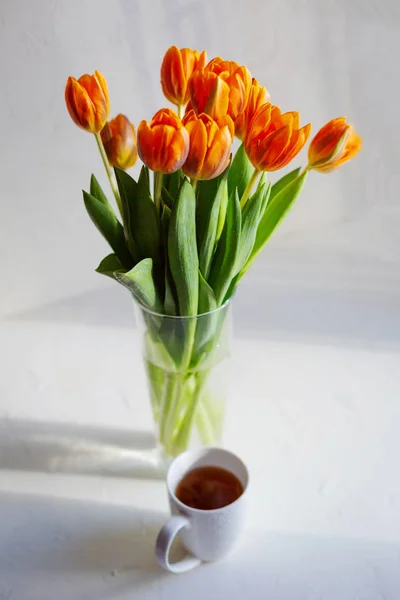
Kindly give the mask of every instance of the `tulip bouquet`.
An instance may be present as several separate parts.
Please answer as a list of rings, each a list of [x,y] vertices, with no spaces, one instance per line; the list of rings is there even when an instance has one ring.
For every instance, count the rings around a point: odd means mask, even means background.
[[[297,198],[310,171],[329,172],[352,158],[360,150],[361,140],[344,117],[333,119],[320,130],[309,145],[307,167],[290,171],[272,184],[266,174],[286,167],[304,147],[310,135],[311,124],[300,126],[299,112],[284,112],[271,103],[268,91],[253,78],[246,67],[217,57],[207,63],[206,53],[172,46],[166,53],[161,66],[161,84],[164,95],[174,108],[161,108],[149,122],[142,121],[136,130],[125,115],[120,114],[109,122],[109,97],[105,78],[99,72],[66,81],[65,98],[70,116],[79,127],[94,134],[107,173],[118,211],[117,215],[93,174],[89,192],[83,192],[85,206],[89,216],[111,247],[112,253],[102,260],[96,271],[118,281],[133,294],[143,313],[145,354],[153,411],[158,427],[159,439],[167,454],[174,455],[188,447],[195,424],[203,443],[212,443],[220,430],[221,411],[216,411],[209,382],[223,339],[226,307],[239,282]],[[136,163],[138,154],[143,164],[137,181],[125,171]],[[233,156],[232,149],[235,135],[242,143]]]

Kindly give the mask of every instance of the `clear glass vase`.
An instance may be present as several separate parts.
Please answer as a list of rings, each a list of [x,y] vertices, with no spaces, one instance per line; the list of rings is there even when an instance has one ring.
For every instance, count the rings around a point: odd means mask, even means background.
[[[166,456],[173,457],[189,448],[204,445],[216,445],[221,437],[227,391],[228,378],[227,369],[230,349],[231,327],[231,314],[229,301],[216,310],[193,317],[171,316],[155,313],[134,301],[136,317],[141,338],[153,416],[156,426],[157,439]]]

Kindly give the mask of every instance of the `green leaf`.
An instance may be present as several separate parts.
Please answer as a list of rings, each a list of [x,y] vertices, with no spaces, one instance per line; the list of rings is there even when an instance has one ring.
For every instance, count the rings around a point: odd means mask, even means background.
[[[163,187],[169,192],[170,196],[174,199],[177,197],[182,181],[185,177],[182,171],[180,169],[172,174],[163,175]],[[172,208],[172,206],[169,207]]]
[[[132,269],[126,273],[115,272],[115,278],[123,285],[132,292],[139,302],[146,307],[158,313],[162,312],[163,308],[157,292],[156,285],[153,276],[153,262],[151,258],[145,258]]]
[[[229,168],[228,183],[228,191],[229,197],[235,189],[238,189],[239,198],[241,198],[249,181],[251,176],[254,172],[254,168],[251,163],[246,154],[243,142],[237,151]]]
[[[165,313],[169,315],[177,315],[178,311],[176,298],[176,294],[168,262],[168,234],[171,211],[168,206],[164,204],[161,220],[161,239],[164,252],[165,274],[165,290],[164,305]]]
[[[302,174],[293,180],[279,191],[272,200],[270,200],[258,226],[256,238],[251,255],[241,274],[247,271],[254,260],[270,237],[277,226],[285,216],[294,203],[301,191],[307,176],[307,171],[304,171]]]
[[[258,225],[262,214],[262,208],[265,204],[270,192],[271,186],[264,182],[247,202],[243,210],[242,217],[242,223],[240,241],[240,246],[235,268],[235,274],[239,273],[242,269],[251,255],[256,237]]]
[[[89,215],[92,221],[100,232],[110,245],[124,267],[130,269],[134,263],[126,246],[123,228],[121,224],[116,217],[110,205],[103,203],[92,195],[84,191],[83,192],[84,204]]]
[[[226,293],[222,303],[223,304],[232,297],[236,289],[236,287],[241,277],[240,273],[238,273],[231,281],[230,285]]]
[[[178,315],[178,307],[176,299],[176,295],[174,292],[172,279],[168,265],[166,265],[165,280],[165,289],[164,308],[166,315]]]
[[[224,177],[218,183],[218,185],[213,194],[210,189],[210,195],[206,198],[202,198],[198,200],[197,220],[199,224],[200,231],[197,238],[199,251],[199,260],[200,270],[206,280],[208,278],[210,270],[217,239],[217,233],[221,204],[228,198],[227,185],[227,171]]]
[[[229,198],[226,218],[224,228],[215,253],[210,273],[209,282],[214,291],[218,306],[221,304],[230,285],[231,281],[235,274],[235,267],[240,247],[241,219],[241,210],[237,188]]]
[[[150,196],[150,185],[149,170],[147,166],[143,165],[140,172],[138,182],[139,189],[144,193]]]
[[[264,200],[260,207],[260,213],[259,217],[261,218],[261,217],[265,210],[268,203],[271,191],[271,184],[269,184],[268,187],[268,193],[264,196]],[[264,171],[260,179],[257,187],[257,191],[265,184],[267,184],[267,173],[265,172]]]
[[[215,333],[215,327],[218,316],[218,312],[205,315],[205,313],[212,313],[217,307],[216,299],[212,289],[199,271],[199,299],[198,314],[205,316],[201,316],[197,319],[196,326],[195,338],[191,360],[191,364],[194,365],[203,357],[205,347],[211,340]]]
[[[180,312],[180,316],[189,316],[196,315],[198,304],[198,259],[196,241],[196,202],[194,190],[189,182],[185,180],[181,188],[171,214],[168,237],[168,253],[171,272],[177,292]]]
[[[164,206],[166,206],[171,210],[172,210],[174,203],[174,199],[169,192],[163,185],[161,193],[161,196]]]
[[[222,196],[221,201],[220,210],[218,218],[218,222],[216,240],[218,242],[221,236],[225,223],[227,209],[228,205],[229,195],[229,190],[227,193]]]
[[[91,176],[90,185],[90,194],[93,196],[103,204],[107,206],[110,206],[109,202],[106,196],[96,178],[93,173]]]
[[[99,273],[110,277],[114,279],[114,273],[118,271],[124,272],[125,270],[122,265],[118,258],[115,254],[110,254],[104,258],[99,265],[95,271]]]
[[[146,258],[152,258],[154,262],[158,262],[160,257],[160,230],[156,207],[149,194],[145,172],[142,176],[140,185],[126,172],[116,168],[115,171],[120,192],[124,218],[128,235],[132,240],[131,244],[139,260]]]
[[[272,186],[271,193],[269,200],[270,203],[278,193],[284,188],[297,178],[300,172],[301,167],[299,167],[288,173],[280,179]]]
[[[196,193],[196,199],[197,203],[196,210],[196,230],[198,246],[199,248],[207,227],[207,220],[209,211],[209,207],[216,195],[220,178],[215,178],[210,180],[204,180],[198,181]]]
[[[214,310],[217,308],[217,304],[215,296],[212,288],[207,282],[199,269],[199,295],[198,314],[200,315]]]
[[[135,187],[131,183],[132,178],[122,170],[115,168],[115,173],[120,196],[122,209],[123,226],[125,239],[130,253],[136,263],[140,262],[140,253],[131,229],[131,223],[130,206],[128,198],[128,191],[124,188]]]
[[[168,232],[171,214],[171,211],[167,205],[164,205],[160,223],[161,229],[161,241],[164,248],[167,249],[168,241]]]

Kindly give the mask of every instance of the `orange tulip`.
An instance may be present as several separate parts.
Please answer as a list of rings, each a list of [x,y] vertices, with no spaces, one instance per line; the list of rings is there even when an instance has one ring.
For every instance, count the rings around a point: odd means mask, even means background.
[[[207,180],[215,178],[223,172],[227,167],[229,163],[234,134],[234,127],[232,119],[226,115],[215,120],[204,112],[198,115],[192,110],[183,118],[183,123],[190,136],[190,146],[189,153],[185,162],[182,167],[183,172],[189,177],[196,180]]]
[[[180,50],[175,46],[171,46],[167,51],[164,57],[161,68],[161,83],[163,92],[165,96],[169,101],[178,106],[186,105],[189,100],[189,92],[188,83],[194,71],[206,64],[207,55],[205,50],[201,54],[197,51],[186,48]]]
[[[255,168],[264,171],[273,171],[283,168],[295,157],[305,144],[310,134],[311,123],[299,129],[299,112],[282,113],[278,107],[267,103],[258,109],[252,119],[246,133],[244,143],[247,155]]]
[[[97,133],[101,131],[107,121],[109,113],[109,100],[107,84],[105,78],[99,71],[95,71],[95,75],[84,74],[77,81],[74,77],[69,77],[65,88],[65,99],[68,111],[73,121],[81,128],[91,133]]]
[[[122,114],[118,114],[115,118],[109,121],[101,131],[101,137],[110,165],[125,170],[133,166],[137,159],[138,151],[137,153],[136,134],[135,129],[126,116]]]
[[[246,107],[251,85],[251,76],[247,68],[239,65],[233,61],[223,61],[220,57],[215,57],[205,68],[201,68],[194,72],[189,84],[190,92],[190,97],[193,107],[198,114],[205,112],[214,118],[218,118],[227,114],[235,121],[238,116],[243,112]]]
[[[154,116],[150,123],[143,121],[139,124],[137,135],[138,150],[140,158],[149,168],[155,172],[160,172],[165,174],[172,173],[180,169],[187,157],[189,149],[189,135],[182,123],[173,110],[165,108],[158,111]]]
[[[323,126],[310,143],[308,154],[309,163],[307,168],[322,172],[329,172],[337,168],[355,156],[359,151],[361,147],[362,141],[351,125],[346,123],[346,117],[339,117],[330,121]]]
[[[246,107],[244,111],[238,117],[235,122],[235,133],[238,138],[243,141],[246,132],[252,118],[259,107],[266,103],[270,102],[270,95],[267,89],[261,86],[257,80],[258,79],[253,78]]]

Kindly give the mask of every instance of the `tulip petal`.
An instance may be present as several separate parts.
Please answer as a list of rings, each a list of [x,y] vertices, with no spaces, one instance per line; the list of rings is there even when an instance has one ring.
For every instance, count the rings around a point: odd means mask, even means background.
[[[351,133],[347,141],[346,150],[341,160],[344,162],[345,161],[349,160],[355,156],[360,150],[362,145],[362,141],[361,137],[357,135],[353,128],[351,126]]]
[[[257,80],[253,78],[246,107],[242,114],[238,116],[235,122],[235,134],[239,139],[243,140],[252,118],[259,107],[269,102],[270,98],[269,94],[266,88],[260,86]]]
[[[227,114],[230,98],[230,92],[229,87],[225,81],[224,81],[218,76],[215,80],[203,111],[214,119]]]
[[[212,90],[215,82],[216,76],[213,74],[206,74],[205,68],[199,68],[194,73],[189,82],[190,101],[196,113],[204,112],[205,105]]]
[[[158,125],[168,125],[175,128],[176,126],[180,124],[176,113],[171,109],[167,108],[163,108],[156,112],[151,122]]]
[[[185,163],[182,168],[183,172],[192,178],[198,178],[198,175],[202,173],[205,158],[207,151],[207,130],[205,125],[202,120],[196,119],[191,128],[187,126],[190,133],[190,144],[189,155]]]
[[[362,145],[362,141],[361,137],[357,135],[350,125],[351,129],[350,134],[348,138],[346,143],[346,147],[343,153],[339,158],[321,166],[317,168],[318,171],[325,172],[330,172],[336,169],[346,162],[352,159],[360,150]]]
[[[274,171],[285,166],[301,151],[305,144],[310,134],[311,130],[311,124],[308,124],[299,130],[293,131],[290,142],[289,148],[283,157],[274,166]]]
[[[269,124],[271,120],[272,105],[268,103],[261,106],[256,112],[250,122],[248,128],[245,139],[245,145],[247,145],[253,140],[257,138]]]
[[[138,150],[139,156],[143,163],[147,165],[150,169],[154,170],[152,165],[154,164],[152,155],[153,153],[153,133],[151,127],[147,121],[143,120],[139,124],[137,131],[137,136]]]
[[[97,70],[96,70],[94,75],[97,80],[100,87],[102,89],[103,95],[106,101],[106,107],[107,119],[109,114],[110,110],[109,96],[107,83],[105,77]]]
[[[165,96],[168,100],[174,104],[176,103],[175,92],[172,85],[171,78],[171,64],[179,53],[179,49],[175,46],[171,46],[166,52],[163,59],[160,71],[160,78],[161,82],[162,90]]]
[[[88,93],[85,88],[80,85],[79,81],[74,80],[72,84],[71,94],[72,98],[71,105],[75,113],[75,117],[70,113],[75,123],[85,130],[95,133],[96,129],[94,111],[94,107]]]
[[[218,130],[214,138],[214,142],[207,153],[207,171],[203,175],[203,179],[211,179],[216,177],[222,173],[225,170],[229,163],[232,143],[232,138],[228,127],[226,125],[222,130]]]
[[[226,115],[216,120],[217,124],[220,129],[223,127],[227,126],[230,132],[232,139],[232,141],[235,135],[235,126],[233,122],[233,121],[229,115]]]
[[[261,146],[261,151],[264,150],[261,162],[261,170],[274,170],[274,163],[278,163],[280,156],[283,155],[289,144],[292,132],[290,123],[289,125],[284,126],[269,135]]]
[[[87,74],[86,74],[79,78],[78,82],[86,91],[93,106],[93,113],[96,132],[100,132],[106,122],[108,117],[106,96],[105,98],[102,88],[95,77]]]
[[[207,147],[210,148],[213,144],[215,136],[219,130],[219,127],[214,119],[210,119],[206,122],[205,123],[207,131]],[[202,116],[201,114],[200,119]]]
[[[344,148],[346,133],[349,129],[350,126],[346,123],[346,117],[339,117],[328,122],[321,128],[311,142],[308,153],[309,164],[313,165],[324,160],[330,160],[330,158],[340,152],[340,144],[343,142],[342,148]]]
[[[156,171],[169,172],[170,161],[171,159],[170,150],[170,146],[174,137],[175,131],[173,127],[166,125],[157,125],[152,128],[152,142],[153,150],[152,154],[154,162],[157,167]],[[166,167],[168,171],[164,171]]]
[[[246,89],[245,85],[243,81],[236,72],[227,82],[229,86],[230,91],[229,96],[230,112],[230,116],[235,120],[243,111],[246,105],[247,101]]]
[[[181,56],[182,64],[183,71],[185,79],[191,76],[196,65],[199,55],[199,53],[188,48],[183,48],[180,52]]]
[[[189,150],[189,137],[187,132],[183,127],[179,130],[175,130],[174,134],[168,148],[168,161],[165,165],[165,171],[163,168],[163,173],[172,173],[180,169],[186,160]]]
[[[290,119],[292,124],[292,129],[297,131],[300,127],[300,116],[299,112],[294,111],[290,111],[283,114],[282,115],[282,119]]]
[[[181,53],[178,48],[174,47],[175,49],[175,56],[171,59],[169,67],[170,71],[170,77],[171,87],[174,92],[174,95],[179,105],[184,104],[184,98],[186,90],[186,78],[184,70],[182,57]]]

